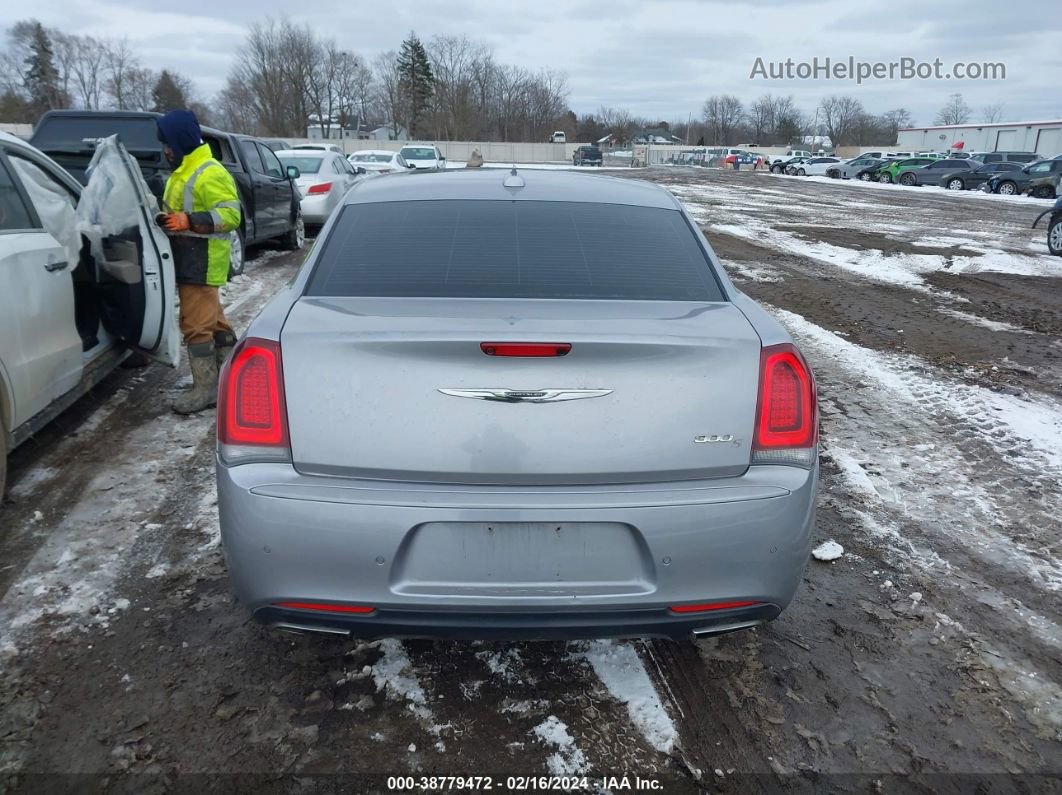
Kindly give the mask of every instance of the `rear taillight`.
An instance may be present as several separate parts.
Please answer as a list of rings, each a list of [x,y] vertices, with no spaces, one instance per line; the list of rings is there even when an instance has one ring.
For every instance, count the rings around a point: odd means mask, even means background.
[[[351,613],[366,614],[374,612],[376,608],[371,606],[353,605],[337,605],[321,603],[297,602],[279,602],[274,604],[275,607],[291,609],[310,610],[322,612]]]
[[[568,354],[572,347],[570,343],[517,343],[495,342],[483,342],[480,346],[483,353],[493,356],[514,357],[544,357],[563,356]]]
[[[669,607],[671,611],[677,613],[684,613],[705,612],[717,610],[734,609],[761,605],[762,603],[758,601],[729,601],[725,602],[720,602],[686,605],[678,605]]]
[[[326,183],[317,183],[310,186],[307,192],[309,195],[320,194],[324,194],[329,192],[332,186],[331,182]]]
[[[246,463],[252,461],[289,461],[290,456],[280,343],[270,340],[247,338],[239,343],[221,372],[219,383],[218,414],[218,432],[219,452],[226,463]]]
[[[758,394],[752,464],[786,464],[810,466],[814,463],[817,440],[818,415],[815,384],[813,374],[795,345],[787,343],[764,347],[761,352]]]

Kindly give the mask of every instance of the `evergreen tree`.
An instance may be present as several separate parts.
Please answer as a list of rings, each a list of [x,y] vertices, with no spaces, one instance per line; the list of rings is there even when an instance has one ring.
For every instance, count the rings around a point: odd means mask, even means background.
[[[152,111],[163,113],[173,110],[187,107],[188,99],[184,90],[174,75],[167,70],[163,69],[160,74],[152,93],[153,105]]]
[[[410,138],[416,138],[419,126],[428,110],[430,101],[434,93],[435,81],[426,50],[420,40],[411,32],[410,36],[403,42],[397,64],[399,80],[399,91],[407,116],[406,125]]]
[[[46,110],[63,107],[66,103],[59,82],[59,75],[55,65],[52,44],[47,32],[40,22],[33,20],[29,45],[29,54],[26,59],[25,85],[28,92],[30,105],[36,113],[42,113]]]

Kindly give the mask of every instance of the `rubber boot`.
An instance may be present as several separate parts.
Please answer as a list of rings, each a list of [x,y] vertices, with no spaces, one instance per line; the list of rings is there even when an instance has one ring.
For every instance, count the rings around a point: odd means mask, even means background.
[[[236,343],[236,337],[234,333],[227,331],[214,332],[214,348],[217,365],[219,371],[231,354]]]
[[[218,370],[213,341],[203,343],[189,344],[187,348],[193,381],[193,387],[174,401],[173,410],[180,414],[192,414],[216,405],[218,384]]]

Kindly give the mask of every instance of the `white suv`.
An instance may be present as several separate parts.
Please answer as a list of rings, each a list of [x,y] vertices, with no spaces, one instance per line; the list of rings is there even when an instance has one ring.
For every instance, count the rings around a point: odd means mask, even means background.
[[[400,150],[399,155],[406,163],[408,168],[412,169],[434,171],[442,171],[446,169],[446,158],[435,144],[407,144]]]
[[[158,206],[141,175],[139,167],[114,136],[98,143],[85,188],[45,154],[10,134],[0,133],[0,501],[5,484],[7,454],[109,374],[134,349],[173,367],[178,360],[180,335],[177,329],[172,255],[167,237],[153,220]]]

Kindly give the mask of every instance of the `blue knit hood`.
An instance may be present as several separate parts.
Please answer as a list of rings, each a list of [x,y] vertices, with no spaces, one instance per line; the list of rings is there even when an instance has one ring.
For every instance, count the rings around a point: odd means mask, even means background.
[[[194,113],[187,109],[178,109],[169,112],[157,119],[157,123],[160,139],[171,148],[179,161],[202,144],[200,125]]]

